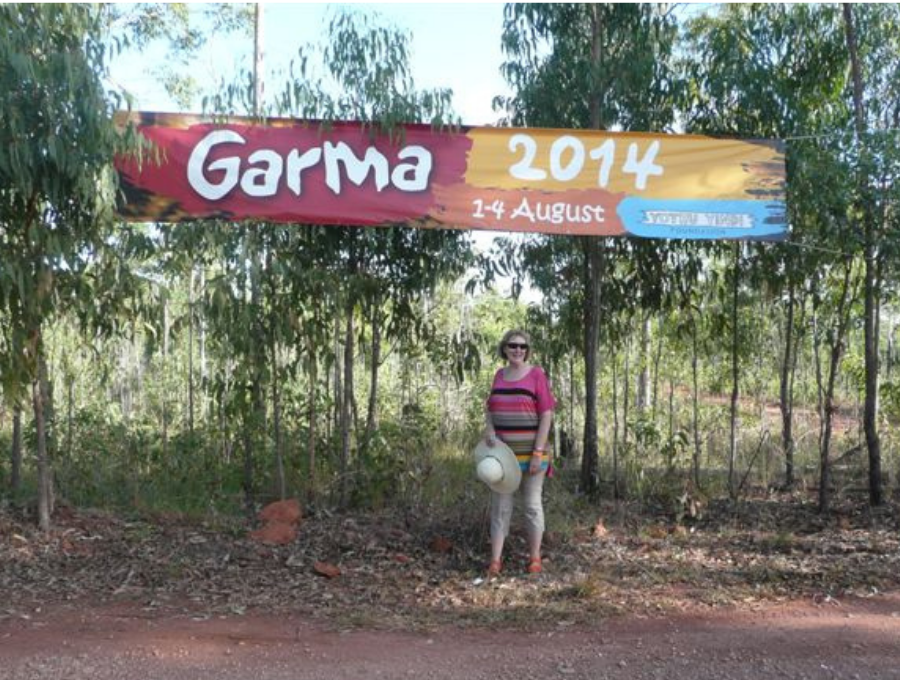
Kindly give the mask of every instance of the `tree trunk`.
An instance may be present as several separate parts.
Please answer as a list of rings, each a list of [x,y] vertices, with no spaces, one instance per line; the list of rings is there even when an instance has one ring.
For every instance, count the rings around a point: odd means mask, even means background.
[[[194,376],[193,353],[194,331],[194,268],[192,263],[190,270],[189,277],[188,304],[188,336],[187,341],[188,387],[188,428],[191,435],[194,433]]]
[[[41,530],[45,532],[50,530],[51,510],[51,472],[47,446],[46,427],[44,416],[44,404],[40,381],[36,380],[32,384],[32,391],[34,418],[36,437],[36,455],[38,474],[38,523]]]
[[[669,381],[668,404],[668,437],[670,442],[674,442],[674,380],[670,378]]]
[[[612,447],[613,469],[613,496],[617,502],[621,497],[621,492],[619,482],[619,432],[618,401],[617,392],[618,388],[617,363],[614,355],[611,360],[612,368],[612,394],[613,428],[613,443]]]
[[[269,360],[271,364],[272,398],[272,430],[273,438],[276,491],[280,500],[287,499],[287,489],[284,460],[284,445],[282,433],[279,349],[276,332],[276,301],[278,297],[277,279],[272,273],[274,253],[274,249],[270,246],[266,251],[266,270],[268,274],[270,302],[269,324],[266,330],[269,348]]]
[[[580,485],[583,492],[590,494],[596,493],[599,485],[598,406],[597,392],[598,386],[599,327],[601,308],[601,294],[603,246],[599,236],[584,236],[582,242],[584,253],[584,280],[585,296],[583,350],[585,369],[585,420]],[[602,59],[602,34],[603,26],[598,5],[591,5],[591,56],[592,64],[599,67]],[[602,99],[605,94],[599,82],[593,82],[589,96],[589,108],[591,129],[601,129],[603,120],[603,104]]]
[[[343,410],[343,398],[342,377],[343,365],[339,358],[341,354],[341,319],[339,314],[336,314],[334,320],[333,373],[333,410],[329,423],[332,429],[330,433],[337,433],[341,431],[341,421]]]
[[[645,313],[641,322],[640,369],[638,375],[638,381],[636,399],[636,407],[639,412],[645,411],[650,406],[650,366],[652,350],[651,345],[650,318],[649,313]]]
[[[254,412],[245,413],[242,430],[243,468],[243,484],[245,511],[248,518],[254,516],[254,483],[253,460],[253,428]]]
[[[72,449],[73,445],[74,411],[74,387],[75,379],[74,375],[68,374],[65,377],[67,389],[67,404],[66,427],[66,435],[65,456],[71,461],[73,453]]]
[[[894,339],[896,327],[895,319],[890,314],[888,321],[887,345],[885,354],[886,364],[886,373],[889,381],[892,377],[895,353],[896,352]]]
[[[206,329],[202,312],[203,308],[201,305],[201,312],[198,324],[198,350],[199,354],[201,395],[201,418],[205,423],[209,417],[209,396],[207,391],[208,379],[208,372],[206,352]],[[206,281],[205,270],[205,266],[201,265],[199,274],[200,278],[199,293],[202,299],[204,298]]]
[[[281,415],[281,403],[279,369],[277,344],[273,341],[271,346],[273,367],[272,378],[272,406],[275,474],[276,488],[280,500],[285,500],[287,496],[286,479],[285,471]]]
[[[584,352],[585,374],[585,426],[580,485],[583,492],[594,495],[598,489],[598,462],[599,454],[598,431],[598,384],[599,322],[601,291],[602,245],[599,237],[583,237],[585,264],[585,284],[587,293],[584,314]]]
[[[655,419],[658,400],[658,388],[660,377],[660,366],[663,347],[662,318],[657,321],[657,337],[656,350],[653,361],[653,383],[651,403],[651,411]]]
[[[163,302],[163,327],[162,350],[162,365],[161,369],[162,389],[160,397],[161,403],[161,424],[163,444],[163,457],[168,458],[168,406],[167,371],[169,348],[169,315],[168,298],[166,297]]]
[[[732,369],[732,388],[730,412],[730,429],[728,475],[728,485],[730,497],[735,500],[737,492],[735,476],[735,469],[737,454],[737,425],[738,415],[739,381],[738,347],[739,341],[738,314],[740,253],[740,243],[734,242],[734,260],[732,302],[732,342],[731,355]]]
[[[859,211],[863,220],[865,270],[864,275],[864,349],[865,385],[864,428],[868,452],[869,470],[869,500],[871,505],[878,506],[884,502],[881,474],[881,452],[880,439],[877,427],[878,397],[878,343],[876,314],[879,291],[876,285],[876,273],[877,265],[875,225],[872,212],[872,200],[868,197],[867,160],[869,155],[865,141],[866,128],[863,98],[863,87],[852,3],[843,3],[843,9],[847,48],[850,59],[853,88],[854,113],[857,136],[860,146],[860,160],[862,167],[859,176]]]
[[[380,306],[380,295],[376,295],[372,303],[371,325],[372,329],[371,350],[370,387],[363,445],[367,447],[377,425],[378,378],[381,361],[381,328],[382,316]]]
[[[254,7],[254,54],[253,77],[254,84],[253,99],[253,104],[254,116],[259,117],[263,114],[264,92],[263,68],[264,60],[264,52],[263,48],[264,42],[263,8],[261,3],[256,3]]]
[[[575,356],[574,352],[569,352],[568,356],[569,360],[569,429],[568,427],[569,436],[574,438],[575,428],[575,406],[576,402],[574,366],[575,362]]]
[[[55,481],[53,473],[53,462],[58,459],[58,440],[56,424],[57,420],[55,407],[54,392],[46,359],[42,351],[39,362],[39,374],[43,405],[43,416],[49,475],[47,482],[48,486],[48,497],[49,511],[51,518],[55,511],[56,491]]]
[[[213,404],[217,425],[217,431],[219,439],[220,451],[222,461],[226,464],[230,463],[230,450],[228,433],[226,429],[225,416],[224,414],[225,410],[224,404],[225,400],[225,389],[219,394],[218,398],[214,398]]]
[[[641,322],[641,347],[638,355],[640,358],[640,367],[638,371],[638,381],[636,399],[634,404],[638,411],[645,411],[650,404],[650,356],[652,352],[650,345],[650,315],[645,312]]]
[[[793,347],[795,300],[795,284],[792,279],[789,283],[789,293],[787,315],[785,325],[784,348],[780,379],[780,409],[782,421],[782,447],[785,458],[785,486],[789,489],[794,486],[794,443],[792,431],[792,396],[790,392],[790,383],[792,379],[791,367],[793,363],[792,351]]]
[[[265,327],[263,312],[263,275],[262,258],[264,258],[261,233],[262,225],[256,224],[250,234],[250,297],[251,307],[254,312],[252,323],[252,340],[250,354],[253,378],[251,388],[253,419],[253,428],[252,437],[257,446],[264,452],[265,434],[267,430],[267,415],[264,380],[267,362],[266,347],[268,334]]]
[[[692,382],[692,424],[694,445],[693,466],[693,477],[696,490],[701,488],[700,476],[701,462],[701,442],[699,426],[699,391],[698,368],[698,358],[699,354],[696,321],[692,309],[691,314],[691,328],[692,350],[691,362]]]
[[[316,448],[317,426],[317,359],[314,340],[310,339],[308,379],[309,380],[308,399],[308,431],[307,448],[308,476],[307,499],[310,504],[315,503],[316,491]]]
[[[46,366],[41,328],[39,326],[33,333],[32,347],[35,353],[37,365],[37,375],[32,384],[32,401],[36,441],[36,459],[38,475],[38,520],[39,528],[45,532],[49,532],[51,525],[52,503],[52,475],[48,448],[47,425],[45,418],[46,392],[44,385],[46,377]]]
[[[351,412],[353,397],[353,365],[354,343],[353,305],[351,302],[346,309],[343,366],[343,393],[340,423],[341,445],[341,465],[340,506],[344,508],[348,507],[350,492],[351,448],[351,437],[352,433]]]
[[[622,441],[623,447],[627,447],[629,436],[628,421],[630,410],[630,355],[631,337],[630,334],[625,338],[622,380],[623,389],[622,408]]]
[[[819,505],[819,512],[823,514],[828,512],[830,508],[831,488],[831,476],[830,445],[833,425],[835,384],[840,363],[844,350],[844,339],[849,319],[849,312],[850,284],[852,272],[852,261],[848,261],[842,286],[840,302],[836,311],[837,319],[837,326],[833,340],[830,344],[830,356],[827,383],[824,395],[824,424],[820,456]]]
[[[11,470],[10,485],[12,493],[15,497],[21,490],[22,474],[22,409],[20,405],[13,406],[13,429],[11,447]]]
[[[818,448],[821,452],[824,432],[825,416],[824,394],[825,394],[824,380],[822,372],[821,343],[818,332],[819,320],[817,304],[814,300],[813,318],[812,321],[813,331],[812,335],[813,341],[813,352],[814,370],[816,386],[816,405],[819,422]]]
[[[795,325],[794,340],[794,344],[792,352],[792,362],[790,368],[788,387],[788,401],[791,406],[792,411],[795,391],[795,384],[801,344],[805,334],[803,329],[806,329],[806,295],[801,295],[798,301],[800,313],[799,323]]]

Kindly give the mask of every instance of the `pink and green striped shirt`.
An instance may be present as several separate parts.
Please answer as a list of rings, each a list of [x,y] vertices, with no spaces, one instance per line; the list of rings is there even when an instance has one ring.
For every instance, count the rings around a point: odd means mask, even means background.
[[[503,369],[499,369],[495,375],[487,405],[497,437],[508,445],[516,455],[522,470],[527,472],[535,443],[541,415],[554,409],[556,403],[551,391],[547,377],[542,368],[538,366],[532,366],[528,373],[521,379],[514,381],[506,380],[503,376]],[[548,450],[543,456],[542,469],[547,469],[551,457]]]

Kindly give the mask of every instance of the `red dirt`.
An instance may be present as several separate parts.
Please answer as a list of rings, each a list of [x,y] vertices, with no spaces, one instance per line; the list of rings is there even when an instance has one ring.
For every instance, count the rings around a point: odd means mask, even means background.
[[[562,677],[597,680],[681,680],[774,678],[887,680],[900,678],[900,592],[862,599],[770,606],[750,612],[727,611],[706,615],[603,619],[590,626],[572,626],[562,620],[552,627],[530,632],[444,628],[422,633],[362,630],[336,631],[308,619],[291,616],[249,615],[195,620],[187,616],[163,616],[130,606],[53,605],[27,615],[0,619],[0,679],[20,680],[52,678],[168,680],[202,678],[238,680],[389,678],[490,678],[494,680]]]

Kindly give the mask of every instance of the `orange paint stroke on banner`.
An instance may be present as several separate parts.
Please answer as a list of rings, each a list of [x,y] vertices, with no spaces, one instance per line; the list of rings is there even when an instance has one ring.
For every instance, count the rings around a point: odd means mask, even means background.
[[[762,192],[783,194],[785,178],[783,153],[778,142],[767,140],[720,139],[698,135],[676,135],[645,133],[547,129],[473,128],[467,132],[473,143],[467,162],[466,183],[475,186],[555,190],[600,188],[615,193],[626,193],[647,199],[703,196],[706,200],[745,199],[757,197]],[[642,170],[649,172],[644,187],[636,188],[636,178]],[[553,167],[577,170],[564,180]],[[517,166],[521,169],[518,176],[509,169]],[[522,179],[521,175],[530,175],[531,179]]]

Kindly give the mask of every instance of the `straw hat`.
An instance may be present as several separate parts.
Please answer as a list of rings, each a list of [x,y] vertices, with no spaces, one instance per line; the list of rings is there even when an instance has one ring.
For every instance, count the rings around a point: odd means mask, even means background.
[[[474,453],[476,465],[476,476],[493,490],[498,493],[513,493],[520,484],[522,473],[514,452],[503,442],[498,439],[492,448],[482,439],[476,447]]]

